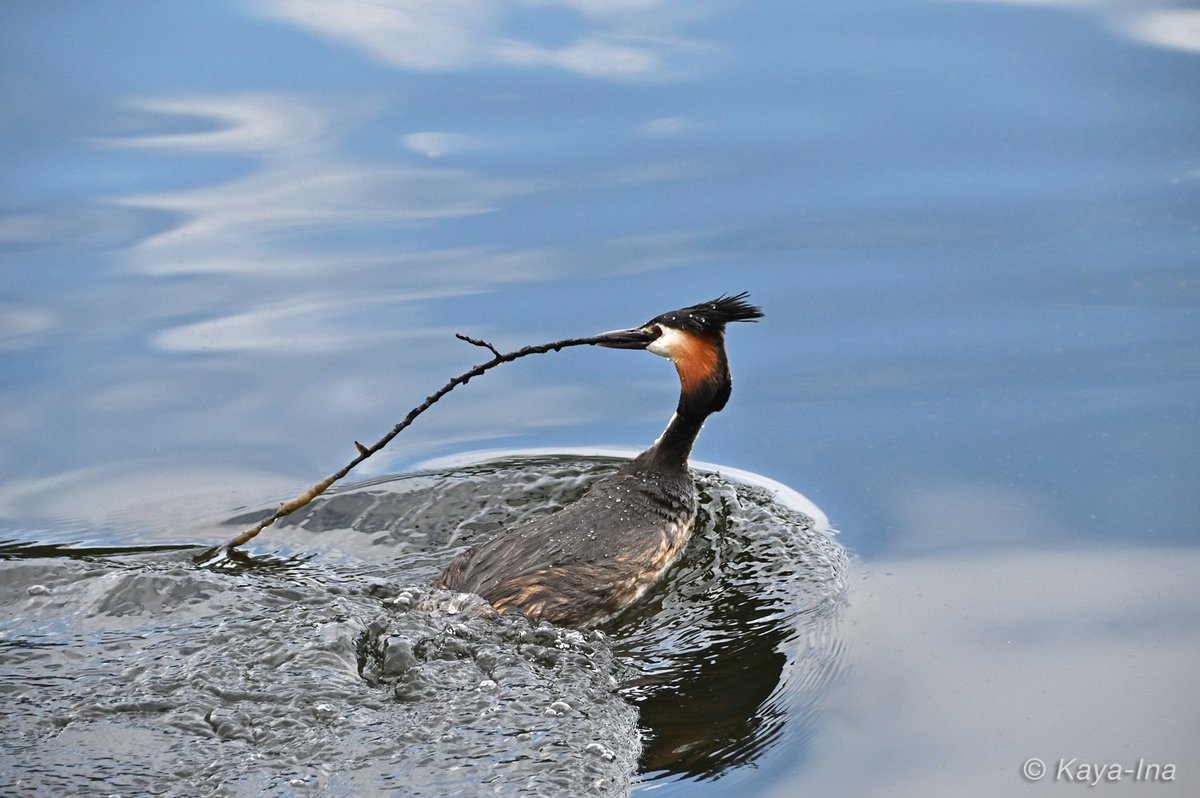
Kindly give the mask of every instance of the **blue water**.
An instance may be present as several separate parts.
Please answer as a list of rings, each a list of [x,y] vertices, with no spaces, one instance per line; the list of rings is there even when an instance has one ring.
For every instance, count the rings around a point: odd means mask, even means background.
[[[706,787],[754,794],[957,795],[1012,795],[1029,788],[1019,769],[1028,757],[1070,760],[1176,763],[1175,781],[1120,790],[1194,795],[1200,649],[1197,531],[1200,353],[1200,11],[1158,2],[670,3],[275,2],[191,4],[7,2],[0,12],[0,511],[6,539],[105,545],[221,542],[229,516],[277,502],[337,468],[451,376],[482,360],[455,332],[486,337],[503,349],[622,327],[725,292],[749,291],[767,318],[729,331],[734,399],[704,430],[695,457],[771,477],[820,505],[859,562],[840,627],[844,673],[801,741],[786,736],[766,758]],[[503,367],[454,394],[355,474],[359,479],[407,472],[430,460],[484,450],[642,447],[661,430],[675,399],[674,375],[660,359],[626,352],[570,350]]]

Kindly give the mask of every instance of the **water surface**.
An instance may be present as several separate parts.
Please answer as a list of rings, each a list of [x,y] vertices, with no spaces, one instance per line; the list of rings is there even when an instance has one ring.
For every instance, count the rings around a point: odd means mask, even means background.
[[[0,767],[6,783],[53,772],[74,788],[95,767],[123,794],[149,791],[156,777],[138,752],[157,751],[209,786],[228,776],[231,793],[375,786],[398,750],[392,724],[368,741],[363,719],[394,710],[391,676],[362,677],[356,640],[370,639],[386,671],[394,625],[417,619],[384,604],[420,586],[455,549],[332,518],[324,535],[295,524],[272,530],[230,571],[196,568],[182,549],[225,541],[234,526],[333,471],[450,377],[482,359],[453,333],[486,337],[503,349],[622,327],[724,292],[749,290],[768,316],[729,332],[734,398],[700,436],[697,459],[785,484],[824,509],[852,557],[843,600],[803,635],[762,607],[822,583],[770,578],[771,557],[731,556],[759,590],[694,603],[683,580],[664,593],[691,607],[742,607],[719,620],[727,636],[683,636],[665,603],[605,639],[564,639],[582,692],[637,671],[593,734],[606,753],[571,772],[621,789],[706,794],[998,795],[1067,787],[1022,779],[1027,759],[1176,763],[1174,782],[1105,785],[1129,794],[1195,795],[1200,631],[1196,582],[1200,217],[1197,11],[1165,2],[676,3],[268,2],[61,4],[15,1],[0,9],[0,528],[6,621],[0,658],[6,691]],[[461,454],[490,450],[565,452],[640,449],[660,432],[675,402],[675,376],[663,361],[638,353],[580,349],[519,361],[457,391],[353,475],[344,502]],[[656,694],[653,662],[704,650],[719,664],[751,660],[758,690],[725,691],[726,669]],[[270,646],[302,647],[281,691],[236,663],[271,661]],[[519,510],[467,492],[445,509],[493,526]],[[741,740],[724,751],[690,745],[694,724],[667,721],[712,706],[714,738]],[[304,734],[312,762],[288,773],[253,763]],[[650,727],[658,728],[641,767],[619,731]],[[234,709],[243,699],[278,726],[259,731]],[[239,655],[222,667],[197,647],[220,627],[212,651]],[[696,564],[722,550],[712,535],[697,539]],[[267,619],[292,643],[255,639]],[[554,703],[531,675],[531,709]],[[563,713],[564,741],[584,727]]]

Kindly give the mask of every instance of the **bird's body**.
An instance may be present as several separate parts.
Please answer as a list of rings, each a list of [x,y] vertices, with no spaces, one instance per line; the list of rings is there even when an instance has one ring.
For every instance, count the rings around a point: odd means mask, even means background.
[[[480,595],[498,609],[566,625],[591,625],[620,611],[641,596],[661,576],[689,541],[696,514],[695,488],[686,459],[706,417],[724,406],[732,387],[722,338],[725,322],[761,318],[761,310],[745,302],[744,293],[662,315],[638,329],[606,333],[600,345],[618,348],[644,348],[673,360],[681,382],[680,404],[661,438],[616,473],[597,482],[580,499],[556,513],[510,529],[456,557],[438,579],[437,586]]]

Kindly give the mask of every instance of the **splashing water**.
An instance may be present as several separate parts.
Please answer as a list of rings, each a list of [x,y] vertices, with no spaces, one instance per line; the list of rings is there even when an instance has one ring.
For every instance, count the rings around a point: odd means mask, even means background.
[[[557,510],[618,466],[610,457],[519,457],[363,483],[329,494],[283,522],[265,542],[289,546],[283,555],[246,555],[209,567],[196,566],[189,553],[40,548],[25,541],[4,546],[0,674],[8,720],[0,760],[7,782],[30,796],[78,792],[246,795],[366,794],[391,789],[407,795],[486,794],[624,795],[638,784],[707,780],[752,763],[783,741],[802,742],[821,689],[837,671],[836,614],[844,587],[845,556],[826,530],[761,487],[711,473],[697,474],[701,508],[695,539],[664,580],[641,601],[597,630],[569,630],[496,613],[478,597],[430,589],[434,577],[454,553],[508,525]]]

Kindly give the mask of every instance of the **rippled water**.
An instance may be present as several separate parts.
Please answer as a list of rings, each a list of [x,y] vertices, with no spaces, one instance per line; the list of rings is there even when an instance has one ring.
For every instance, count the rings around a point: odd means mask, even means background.
[[[3,689],[9,720],[3,753],[20,794],[143,793],[245,795],[369,794],[394,787],[406,795],[492,794],[623,795],[636,782],[686,784],[751,764],[785,741],[802,745],[811,719],[794,708],[809,706],[839,668],[834,631],[845,584],[845,555],[826,529],[770,489],[705,472],[699,479],[700,509],[696,537],[665,581],[645,599],[597,630],[568,630],[495,613],[479,598],[428,587],[456,551],[508,525],[558,509],[617,466],[611,458],[516,457],[348,486],[314,503],[266,533],[283,548],[314,553],[291,556],[239,554],[198,565],[196,550],[150,553],[5,545]]]

